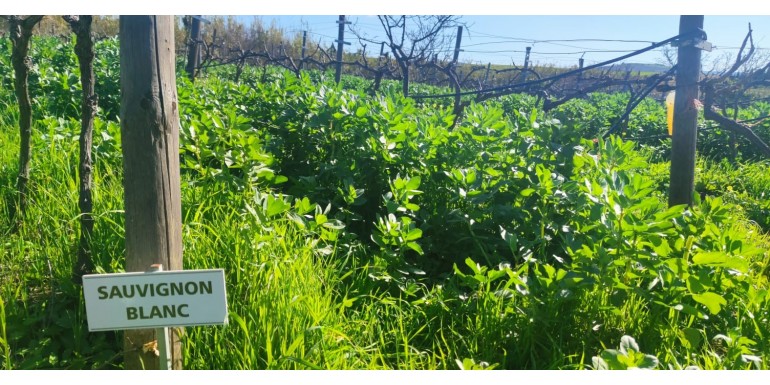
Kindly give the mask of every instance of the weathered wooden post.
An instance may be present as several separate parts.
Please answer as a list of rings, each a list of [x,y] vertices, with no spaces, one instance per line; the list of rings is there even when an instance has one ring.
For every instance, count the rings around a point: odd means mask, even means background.
[[[408,97],[409,93],[409,69],[410,63],[408,58],[404,59],[396,59],[402,71],[403,76],[402,85],[402,92],[404,97]],[[395,53],[394,56],[395,58]]]
[[[190,40],[188,43],[188,57],[186,67],[186,71],[190,80],[194,81],[196,70],[200,62],[200,54],[201,26],[201,20],[200,16],[193,16],[191,21]]]
[[[581,70],[583,69],[584,65],[584,58],[580,57],[582,58],[579,58],[578,69]],[[583,72],[579,72],[578,75],[578,80],[581,80],[583,75]]]
[[[459,54],[461,51],[461,44],[463,31],[463,27],[458,25],[456,39],[456,43],[453,55],[453,64],[456,64],[459,58]]]
[[[696,33],[703,28],[704,16],[680,16],[679,34],[691,33],[695,34],[679,42],[676,78],[676,92],[674,106],[674,115],[670,175],[669,206],[684,204],[691,205],[694,191],[694,183],[698,112],[699,108],[698,94],[699,88],[698,84],[701,66],[701,50],[696,45],[699,40],[705,40],[705,36],[700,36]]]
[[[491,66],[491,62],[488,62],[488,64],[485,73],[482,83],[482,88],[485,88],[487,84],[489,74]]]
[[[122,150],[124,162],[126,253],[126,272],[146,271],[151,265],[160,264],[169,270],[182,270],[182,248],[179,149],[179,125],[174,56],[174,29],[172,16],[120,16],[121,120]],[[125,369],[158,368],[158,360],[153,351],[147,352],[142,348],[161,339],[152,329],[126,331],[124,337]],[[180,329],[171,329],[170,346],[173,369],[181,369]]]
[[[457,62],[458,62],[462,38],[463,29],[462,25],[457,27],[456,43],[453,55],[453,59],[450,65],[449,72],[450,70],[450,79],[455,91],[454,103],[455,125],[462,111],[461,104],[461,96],[460,77],[456,70]]]
[[[531,50],[531,47],[526,47],[525,59],[523,69],[522,71],[520,83],[524,83],[527,81],[527,77],[529,69],[529,62]]]
[[[300,70],[301,72],[305,59],[306,51],[307,31],[303,31],[302,39],[301,54],[301,58],[297,70],[298,68],[298,74]]]
[[[338,39],[334,41],[337,42],[336,61],[335,83],[339,83],[341,78],[342,65],[343,59],[343,45],[350,45],[350,43],[344,41],[344,35],[345,25],[351,23],[346,20],[345,15],[339,15],[339,20],[336,22],[339,24],[338,33]]]

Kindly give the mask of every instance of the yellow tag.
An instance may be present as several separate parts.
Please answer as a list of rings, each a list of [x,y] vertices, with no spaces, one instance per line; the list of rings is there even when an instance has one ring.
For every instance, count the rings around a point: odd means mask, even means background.
[[[671,91],[667,96],[665,102],[666,106],[667,118],[667,122],[668,132],[669,136],[673,135],[674,110],[675,98],[675,91]]]
[[[143,345],[143,353],[152,353],[157,356],[159,356],[159,354],[157,340],[153,340]]]

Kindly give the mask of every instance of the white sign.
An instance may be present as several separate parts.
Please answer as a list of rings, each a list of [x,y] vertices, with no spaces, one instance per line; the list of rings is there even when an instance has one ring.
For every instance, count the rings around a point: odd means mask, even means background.
[[[227,306],[223,270],[208,270],[166,271],[141,273],[97,274],[83,276],[83,285],[89,331],[156,328],[176,326],[214,325],[227,323]]]

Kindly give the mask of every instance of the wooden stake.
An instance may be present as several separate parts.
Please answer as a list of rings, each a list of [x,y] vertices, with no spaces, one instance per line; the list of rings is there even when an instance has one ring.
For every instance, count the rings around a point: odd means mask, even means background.
[[[305,60],[306,50],[307,31],[303,31],[302,39],[301,54],[301,58],[298,67],[298,71],[302,69]]]
[[[674,107],[674,117],[670,174],[669,206],[684,204],[691,205],[694,191],[694,183],[697,131],[697,122],[699,105],[698,96],[699,87],[698,83],[701,69],[701,50],[693,45],[693,36],[680,43],[678,50],[678,59],[676,77],[676,91]],[[703,27],[704,16],[680,16],[679,34],[695,32]]]
[[[168,370],[172,369],[172,363],[169,340],[169,328],[167,327],[154,329],[157,337],[157,344],[159,364],[159,370]],[[150,266],[149,272],[162,272],[163,268],[162,264],[155,264]]]
[[[145,271],[148,265],[161,264],[169,270],[183,269],[182,256],[178,103],[175,76],[173,16],[120,16],[121,129],[124,166],[126,250],[126,272]],[[159,368],[158,357],[152,352],[144,352],[143,347],[159,338],[153,329],[125,331],[125,369]],[[181,346],[179,338],[182,329],[175,328],[170,338],[170,347],[173,369],[181,369]]]
[[[454,51],[453,60],[453,64],[456,64],[458,60],[460,51],[463,30],[463,26],[458,26],[457,33],[455,50]]]
[[[200,17],[192,17],[191,26],[190,40],[188,43],[188,57],[186,67],[186,71],[190,80],[194,81],[196,70],[199,64],[200,51],[201,27],[201,21]]]
[[[577,74],[576,84],[579,89],[579,86],[583,76],[583,72],[582,71]],[[579,58],[578,69],[582,70],[584,66],[584,58],[580,57],[582,58]]]
[[[339,26],[338,31],[337,48],[336,57],[336,62],[335,83],[339,83],[341,78],[342,65],[343,53],[344,37],[345,21],[345,15],[339,15],[339,19],[338,22]]]
[[[526,47],[526,51],[524,65],[521,78],[520,83],[525,83],[527,80],[528,71],[530,54],[531,50],[531,47]]]

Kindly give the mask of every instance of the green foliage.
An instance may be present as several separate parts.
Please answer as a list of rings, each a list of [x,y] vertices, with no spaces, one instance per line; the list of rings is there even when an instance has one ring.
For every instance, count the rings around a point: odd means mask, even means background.
[[[766,164],[699,163],[699,199],[692,207],[666,206],[666,145],[654,140],[638,143],[615,136],[599,138],[621,113],[629,95],[594,94],[543,115],[532,96],[513,95],[484,103],[470,103],[458,120],[448,101],[417,102],[402,97],[399,83],[385,82],[380,93],[370,96],[367,83],[351,77],[338,87],[328,74],[312,71],[297,76],[281,69],[245,67],[239,83],[232,82],[234,69],[222,65],[194,83],[178,78],[185,268],[225,268],[231,318],[229,326],[188,329],[184,342],[185,368],[270,369],[428,369],[685,368],[768,368],[770,239],[751,220],[766,227]],[[5,212],[13,194],[16,142],[13,97],[5,86],[0,91],[0,230],[3,235],[0,251],[0,357],[5,368],[119,368],[120,337],[113,333],[87,333],[80,288],[69,281],[77,235],[77,76],[70,44],[44,39],[36,43],[36,106],[30,222],[19,234],[8,234]],[[100,272],[123,270],[122,166],[117,91],[117,41],[108,39],[100,43],[104,95],[95,125],[95,263]],[[664,133],[662,106],[647,100],[631,117],[625,137]],[[621,340],[619,349],[606,349],[604,342]],[[418,84],[416,92],[441,92]],[[630,334],[644,343],[645,355]],[[0,54],[0,68],[9,65]],[[4,84],[11,78],[0,71]]]
[[[705,121],[699,132],[699,152],[705,157],[718,162],[724,159],[728,159],[732,161],[747,161],[751,162],[766,159],[765,155],[746,138],[725,129],[713,122]],[[759,101],[747,106],[743,106],[736,115],[734,108],[728,108],[722,111],[723,114],[738,121],[751,120],[767,116],[770,112],[770,104],[766,101]],[[756,134],[767,144],[770,140],[770,121],[766,119],[746,123],[752,130]]]
[[[655,356],[643,354],[639,349],[638,345],[632,337],[628,336],[622,336],[620,343],[619,350],[611,349],[605,349],[600,355],[592,358],[595,369],[610,369],[614,370],[641,369],[653,369],[659,364],[658,360]]]
[[[770,188],[770,175],[767,171],[768,165],[767,161],[757,162],[744,162],[734,165],[725,160],[717,162],[703,159],[698,165],[698,172],[695,187],[696,191],[702,196],[713,196],[720,197],[725,201],[735,205],[735,209],[745,214],[748,219],[757,223],[765,231],[770,230],[770,202],[766,197]]]

